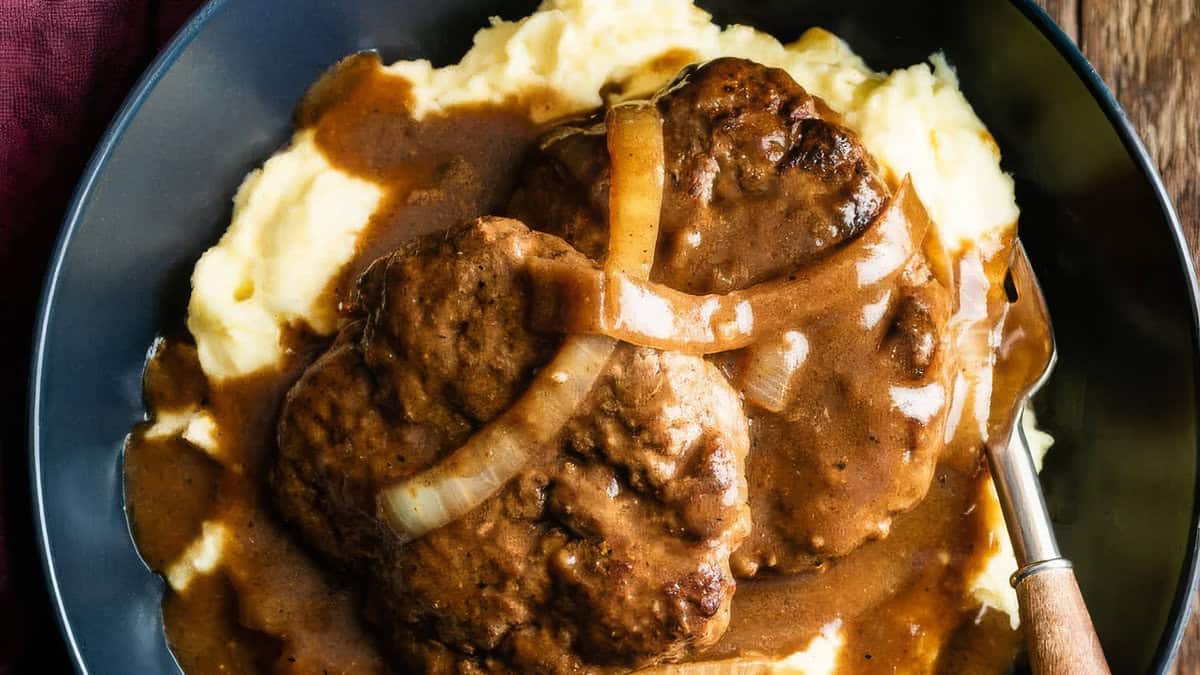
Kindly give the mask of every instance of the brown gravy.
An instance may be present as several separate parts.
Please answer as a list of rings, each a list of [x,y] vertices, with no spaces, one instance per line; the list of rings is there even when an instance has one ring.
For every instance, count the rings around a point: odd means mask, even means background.
[[[282,396],[327,340],[296,334],[283,368],[209,386],[198,368],[194,347],[185,340],[162,340],[155,351],[145,373],[147,408],[158,413],[204,407],[213,413],[223,434],[215,459],[176,437],[150,438],[147,423],[132,431],[126,447],[126,499],[131,527],[144,560],[162,572],[200,535],[204,521],[220,521],[230,530],[220,572],[195,576],[184,592],[167,591],[163,606],[164,629],[180,663],[188,673],[260,672],[387,672],[384,659],[360,620],[358,591],[351,580],[321,568],[273,515],[263,495],[264,464],[273,448],[276,417]],[[915,509],[895,517],[888,535],[806,574],[764,575],[739,582],[729,629],[704,660],[750,655],[780,657],[800,649],[826,625],[840,620],[846,641],[838,672],[907,672],[926,669],[933,654],[938,672],[1003,672],[1011,662],[1018,638],[1003,614],[984,612],[967,597],[968,582],[994,547],[981,507],[989,481],[977,433],[956,433],[940,457],[928,495]],[[337,79],[310,96],[297,115],[297,124],[316,127],[318,144],[336,166],[387,187],[386,205],[375,214],[355,258],[328,291],[328,302],[337,303],[369,262],[408,238],[498,210],[509,196],[523,153],[541,130],[514,106],[462,108],[416,121],[408,113],[408,89],[404,82],[352,60]],[[1000,254],[991,261],[993,280],[1004,268]]]

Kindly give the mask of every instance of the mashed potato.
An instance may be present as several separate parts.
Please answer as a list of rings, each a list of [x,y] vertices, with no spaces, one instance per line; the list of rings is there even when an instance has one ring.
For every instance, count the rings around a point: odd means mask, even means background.
[[[718,27],[688,0],[546,0],[537,13],[514,23],[495,19],[475,36],[474,45],[459,64],[436,69],[427,61],[404,61],[387,67],[388,72],[411,81],[416,116],[434,115],[459,105],[487,102],[524,104],[533,119],[546,121],[601,106],[601,89],[616,82],[624,97],[646,94],[675,73],[645,66],[667,54],[674,63],[737,55],[786,70],[798,83],[840,112],[881,164],[894,185],[910,174],[949,252],[973,246],[989,253],[1012,231],[1018,216],[1012,179],[1001,171],[999,149],[960,91],[954,71],[942,56],[889,74],[872,71],[845,43],[826,31],[813,29],[786,46],[767,34],[745,26]],[[248,176],[236,195],[230,230],[197,263],[187,323],[197,342],[202,367],[211,380],[236,377],[281,363],[281,337],[286,326],[300,324],[322,335],[338,329],[336,309],[325,289],[354,253],[358,237],[382,199],[382,187],[338,171],[322,155],[309,131],[299,131],[290,146]],[[988,505],[995,535],[992,558],[974,583],[973,596],[984,605],[1007,612],[1016,624],[1016,598],[1007,581],[1015,565],[993,493]],[[838,626],[831,626],[803,652],[761,668],[772,672],[829,673],[843,642]]]
[[[357,237],[378,205],[384,191],[378,186],[336,170],[320,152],[309,130],[294,136],[291,145],[245,178],[235,197],[232,222],[220,242],[201,257],[194,269],[187,324],[196,341],[202,368],[210,379],[234,377],[277,365],[282,356],[281,333],[287,325],[300,324],[322,335],[337,330],[335,309],[323,294],[330,281],[354,253]]]

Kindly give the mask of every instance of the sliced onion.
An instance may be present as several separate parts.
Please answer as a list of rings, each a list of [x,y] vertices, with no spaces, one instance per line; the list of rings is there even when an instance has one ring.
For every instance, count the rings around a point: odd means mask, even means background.
[[[908,178],[868,231],[830,256],[787,277],[725,294],[692,295],[622,273],[546,259],[529,261],[535,291],[534,326],[541,330],[601,334],[642,346],[702,355],[740,349],[766,337],[780,334],[798,322],[860,295],[864,289],[889,283],[905,268],[928,229],[929,219]]]
[[[534,328],[551,332],[601,334],[643,346],[694,353],[706,353],[744,346],[751,341],[754,318],[750,304],[741,304],[740,316],[735,304],[741,294],[697,296],[620,273],[549,259],[532,259],[528,263],[534,294],[534,308],[530,318]]]
[[[953,438],[984,441],[988,438],[987,422],[991,406],[992,368],[995,357],[993,338],[994,322],[989,313],[989,293],[992,283],[987,274],[984,261],[975,250],[959,258],[954,277],[956,294],[955,301],[956,308],[950,319],[948,327],[957,357],[957,373],[950,399],[951,405],[945,436],[947,443]]]
[[[649,277],[656,249],[663,192],[665,166],[661,116],[651,104],[640,102],[615,106],[609,110],[606,121],[608,151],[610,156],[609,233],[606,270],[623,272],[637,278],[644,279]]]
[[[516,403],[474,435],[461,447],[434,467],[403,482],[384,489],[380,496],[384,512],[403,544],[464,515],[495,493],[527,463],[532,452],[552,441],[590,391],[596,378],[605,366],[615,347],[615,341],[602,336],[572,336],[567,339],[556,356],[535,378],[530,387]]]
[[[471,437],[468,442],[432,468],[398,484],[383,489],[379,495],[380,508],[402,544],[460,518],[500,490],[529,461],[534,452],[552,442],[590,392],[618,343],[603,335],[571,335],[564,342],[556,356],[537,376],[517,402]],[[658,231],[664,173],[661,119],[654,108],[647,106],[620,106],[610,111],[608,122],[612,175],[610,194],[610,238],[605,269],[631,278],[646,279],[653,263]]]
[[[745,367],[741,379],[741,388],[747,400],[771,412],[780,412],[785,408],[790,398],[797,373],[808,359],[809,344],[804,334],[793,330],[757,343],[747,351]]]

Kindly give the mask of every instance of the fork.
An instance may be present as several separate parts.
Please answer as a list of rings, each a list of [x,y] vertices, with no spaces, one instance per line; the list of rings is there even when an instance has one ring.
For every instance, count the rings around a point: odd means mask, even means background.
[[[1015,398],[1014,409],[1000,411],[1000,423],[986,445],[988,461],[1019,567],[1009,580],[1016,591],[1030,665],[1035,675],[1072,675],[1110,672],[1070,562],[1060,554],[1029,446],[1021,422],[1026,405],[1048,380],[1058,358],[1046,302],[1021,241],[1017,241],[1009,275],[1016,297],[1007,306],[1004,321],[1004,343],[997,358],[997,380],[1006,378]]]

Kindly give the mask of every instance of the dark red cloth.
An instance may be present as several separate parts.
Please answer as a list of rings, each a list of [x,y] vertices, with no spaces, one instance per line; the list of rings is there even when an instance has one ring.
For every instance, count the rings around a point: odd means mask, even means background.
[[[19,672],[59,672],[69,666],[52,617],[36,551],[30,509],[25,430],[28,366],[35,311],[48,259],[73,189],[99,138],[134,81],[165,42],[200,4],[201,0],[0,0],[0,371],[0,554],[0,675]]]

